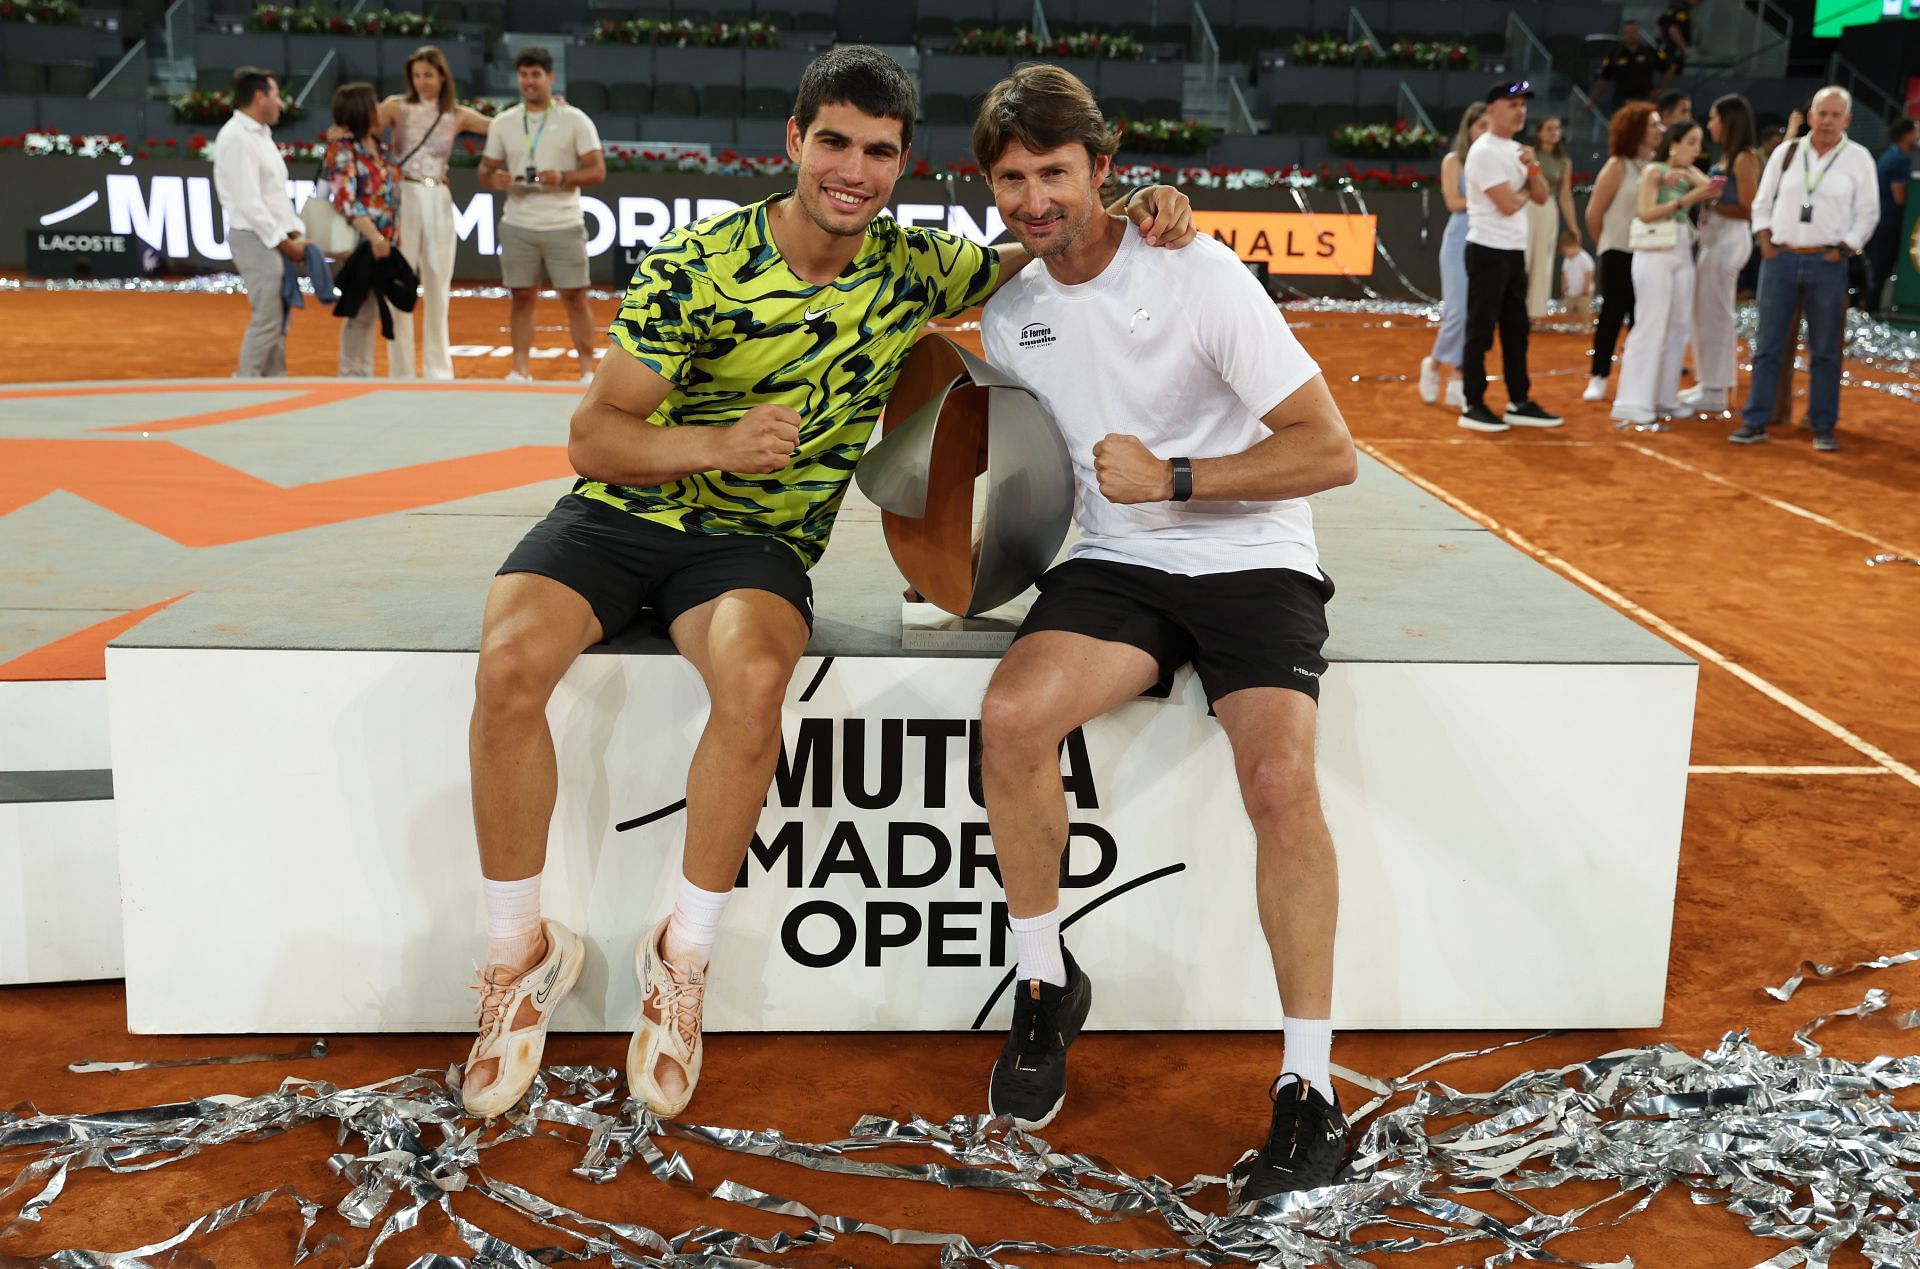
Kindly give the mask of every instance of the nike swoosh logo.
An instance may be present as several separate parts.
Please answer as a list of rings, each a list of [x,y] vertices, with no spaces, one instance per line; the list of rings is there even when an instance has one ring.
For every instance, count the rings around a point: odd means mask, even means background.
[[[535,994],[534,1001],[537,1006],[544,1005],[556,981],[561,966],[556,963],[547,976],[545,981]]]
[[[815,311],[812,307],[805,310],[805,320],[810,322],[823,317],[841,306],[837,303]]]

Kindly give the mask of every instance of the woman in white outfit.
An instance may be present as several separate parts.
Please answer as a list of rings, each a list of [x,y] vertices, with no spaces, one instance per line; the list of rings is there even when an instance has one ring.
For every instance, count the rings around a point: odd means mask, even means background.
[[[1695,288],[1693,344],[1697,386],[1679,393],[1680,404],[1694,411],[1720,412],[1729,408],[1736,381],[1735,295],[1738,277],[1754,248],[1749,218],[1762,167],[1757,148],[1757,130],[1751,106],[1743,96],[1731,94],[1718,99],[1710,109],[1706,131],[1720,150],[1720,158],[1709,174],[1723,179],[1721,194],[1701,212]]]
[[[1449,216],[1440,247],[1442,317],[1431,352],[1422,360],[1419,378],[1419,394],[1428,405],[1442,400],[1442,367],[1457,368],[1462,360],[1466,325],[1467,281],[1464,255],[1468,225],[1464,164],[1467,149],[1489,126],[1484,102],[1473,102],[1464,110],[1452,147],[1443,160],[1439,184]],[[1465,409],[1462,382],[1456,375],[1444,388],[1444,407],[1456,410]]]
[[[1658,233],[1664,225],[1673,227],[1668,246],[1643,240],[1631,246],[1635,317],[1622,359],[1612,416],[1620,428],[1653,425],[1658,414],[1679,415],[1678,386],[1692,315],[1694,279],[1693,234],[1685,212],[1695,205],[1719,196],[1721,185],[1692,167],[1701,149],[1702,133],[1697,123],[1689,120],[1669,125],[1660,148],[1641,173],[1635,206],[1636,220]]]
[[[1548,201],[1538,204],[1529,201],[1526,206],[1529,235],[1525,251],[1528,273],[1527,312],[1535,322],[1549,314],[1553,276],[1559,261],[1559,238],[1563,227],[1578,231],[1572,200],[1571,161],[1564,144],[1564,125],[1558,117],[1549,115],[1540,121],[1536,131],[1535,153],[1548,189]]]
[[[424,377],[431,380],[453,379],[448,330],[449,294],[456,244],[451,198],[447,182],[447,164],[455,138],[463,132],[486,136],[491,120],[476,111],[457,104],[451,71],[442,50],[430,45],[417,48],[406,61],[407,94],[388,96],[380,105],[380,126],[391,129],[389,152],[399,166],[403,181],[396,245],[421,279],[422,301],[418,307],[424,333]],[[403,313],[397,323],[389,363],[393,378],[415,377],[413,320]]]

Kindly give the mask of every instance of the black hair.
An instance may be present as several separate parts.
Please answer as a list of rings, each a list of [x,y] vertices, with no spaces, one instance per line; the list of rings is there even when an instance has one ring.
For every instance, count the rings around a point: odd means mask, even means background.
[[[914,82],[893,58],[870,45],[839,45],[815,57],[803,71],[792,114],[803,138],[823,105],[847,104],[870,116],[899,121],[903,151],[912,141],[914,119],[918,111],[918,94]]]
[[[234,88],[233,93],[233,105],[236,110],[243,109],[252,103],[255,97],[269,92],[271,84],[278,78],[273,72],[259,67],[249,66],[237,68],[233,73]]]
[[[515,58],[515,69],[530,65],[539,67],[551,75],[554,62],[552,54],[544,47],[536,45],[529,45],[521,48]]]

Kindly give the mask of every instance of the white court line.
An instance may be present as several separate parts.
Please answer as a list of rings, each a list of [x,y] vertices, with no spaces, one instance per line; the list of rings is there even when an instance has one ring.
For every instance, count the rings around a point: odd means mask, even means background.
[[[1727,478],[1642,445],[1627,442],[1624,447],[1727,487],[1743,495],[1758,499],[1774,507],[1875,546],[1890,553],[1911,558],[1920,557],[1920,551],[1897,545],[1837,522],[1823,515],[1743,486]]]
[[[1370,443],[1355,441],[1356,447],[1488,529],[1502,534],[1510,542],[1713,665],[1727,671],[1781,705],[1916,787],[1920,787],[1920,772],[1742,666],[1559,557],[1531,543],[1528,539],[1381,453]]]
[[[1811,776],[1882,776],[1896,773],[1885,767],[1725,765],[1688,766],[1689,775],[1788,775]]]

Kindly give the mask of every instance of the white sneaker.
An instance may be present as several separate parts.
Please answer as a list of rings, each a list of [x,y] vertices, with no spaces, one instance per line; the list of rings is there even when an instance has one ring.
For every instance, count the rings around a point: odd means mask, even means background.
[[[636,971],[642,994],[640,1016],[627,1054],[627,1072],[630,1094],[659,1116],[668,1118],[685,1110],[697,1086],[703,1059],[702,1013],[707,976],[703,971],[682,971],[669,964],[659,950],[670,917],[662,920],[636,948]],[[678,1074],[671,1086],[660,1078],[668,1073]]]
[[[551,1014],[576,983],[584,966],[584,946],[579,937],[555,920],[541,922],[547,945],[543,960],[517,977],[503,965],[488,965],[475,985],[481,995],[475,1011],[479,1029],[462,1074],[461,1097],[468,1112],[487,1119],[501,1114],[518,1103],[538,1073]]]
[[[579,381],[584,384],[589,384],[594,380],[594,370],[587,370],[580,374]]]
[[[1678,395],[1680,405],[1690,412],[1723,412],[1726,408],[1726,392],[1722,389],[1712,389],[1697,386],[1681,390]]]
[[[1438,367],[1431,357],[1422,357],[1419,375],[1419,390],[1421,398],[1426,404],[1432,404],[1438,399],[1440,388],[1440,380]]]
[[[535,381],[533,376],[513,369],[505,376],[504,381],[510,383],[531,383]]]
[[[1582,394],[1582,400],[1589,402],[1600,402],[1606,400],[1607,394],[1607,378],[1600,376],[1592,376]]]
[[[1465,410],[1465,405],[1463,383],[1458,377],[1448,381],[1444,396],[1445,405],[1453,409]]]

